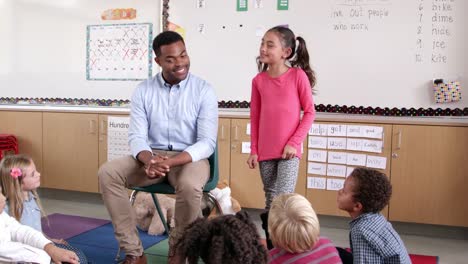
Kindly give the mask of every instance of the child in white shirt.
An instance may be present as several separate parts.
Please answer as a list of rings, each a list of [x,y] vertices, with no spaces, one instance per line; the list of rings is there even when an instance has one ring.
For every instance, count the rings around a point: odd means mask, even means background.
[[[0,244],[0,263],[23,262],[30,262],[42,264],[47,264],[51,263],[51,259],[55,263],[60,263],[65,262],[73,264],[78,264],[78,256],[73,252],[63,249],[57,247],[40,232],[30,227],[20,224],[15,218],[11,217],[3,211],[4,209],[6,200],[2,193],[0,188]]]

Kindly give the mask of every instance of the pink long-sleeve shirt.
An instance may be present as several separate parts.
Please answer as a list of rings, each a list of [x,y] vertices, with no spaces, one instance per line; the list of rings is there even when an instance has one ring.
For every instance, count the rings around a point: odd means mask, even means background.
[[[329,239],[321,236],[316,245],[310,250],[305,252],[299,253],[294,254],[278,248],[274,248],[269,251],[269,259],[268,264],[280,264],[284,263],[303,264],[311,263],[322,264],[341,264],[342,262],[339,256],[339,254],[335,246]]]
[[[288,144],[297,149],[296,156],[301,159],[301,144],[305,139],[315,117],[315,112],[311,88],[307,76],[303,70],[299,68],[291,68],[279,77],[272,78],[265,72],[259,73],[252,81],[251,109],[250,113],[251,123],[251,155],[258,155],[258,161],[277,159],[281,158],[285,146]],[[303,115],[301,120],[301,110],[303,110]]]

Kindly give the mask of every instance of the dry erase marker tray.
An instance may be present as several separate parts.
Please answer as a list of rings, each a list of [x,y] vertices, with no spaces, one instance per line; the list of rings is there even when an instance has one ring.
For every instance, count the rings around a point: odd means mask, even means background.
[[[330,113],[375,116],[413,117],[453,116],[457,116],[461,117],[468,116],[468,107],[462,108],[422,108],[373,107],[339,105],[323,104],[316,104],[315,108],[318,113]],[[130,100],[124,100],[99,99],[55,98],[20,98],[2,97],[0,100],[0,105],[26,105],[35,106],[39,105],[54,106],[72,106],[117,108],[121,108],[125,109],[130,107]],[[223,109],[241,109],[248,110],[250,107],[250,102],[246,101],[223,101],[218,101],[218,108]]]
[[[71,106],[75,107],[79,106],[88,107],[119,107],[128,108],[130,104],[130,100],[122,100],[100,99],[66,98],[20,98],[2,97],[0,100],[0,105],[28,105],[35,106],[39,105],[52,106]]]

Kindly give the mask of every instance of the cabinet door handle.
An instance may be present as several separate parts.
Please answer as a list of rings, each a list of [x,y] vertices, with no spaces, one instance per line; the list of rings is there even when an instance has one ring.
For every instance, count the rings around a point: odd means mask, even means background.
[[[401,149],[402,137],[402,131],[398,131],[397,136],[397,141],[396,150],[400,150]]]
[[[104,140],[105,130],[104,131],[105,127],[105,120],[101,120],[99,128],[99,141],[102,142]]]
[[[239,140],[238,135],[238,126],[236,126],[238,125],[234,126],[234,140],[237,140],[235,141]]]
[[[96,132],[96,120],[90,120],[89,123],[89,133],[91,134],[95,134]]]
[[[101,120],[100,126],[99,131],[100,129],[100,134],[102,135],[106,135],[107,133],[107,125],[106,127],[107,123],[106,120]]]
[[[225,140],[225,134],[224,131],[225,133],[224,129],[225,131],[224,125],[221,125],[221,135],[220,139],[223,140]]]

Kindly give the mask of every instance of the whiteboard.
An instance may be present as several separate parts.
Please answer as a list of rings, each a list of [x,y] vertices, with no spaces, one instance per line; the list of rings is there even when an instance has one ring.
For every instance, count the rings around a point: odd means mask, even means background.
[[[413,0],[302,0],[289,1],[289,11],[277,11],[277,0],[250,0],[246,12],[236,12],[236,1],[205,0],[203,6],[197,1],[181,1],[171,0],[169,4],[169,21],[185,29],[185,38],[191,61],[191,71],[212,83],[220,100],[250,100],[251,80],[258,73],[255,61],[263,33],[273,26],[287,24],[297,34],[305,38],[311,58],[312,67],[316,71],[318,92],[314,99],[317,104],[329,104],[383,107],[426,107],[459,108],[468,106],[467,100],[448,104],[434,104],[431,82],[435,78],[443,78],[448,81],[460,80],[464,97],[468,97],[468,18],[468,1],[462,0],[431,1]],[[259,2],[263,7],[255,8]]]
[[[139,81],[122,81],[88,80],[86,76],[87,40],[87,26],[92,25],[126,24],[133,23],[147,23],[152,24],[153,36],[160,32],[160,0],[114,0],[110,1],[80,0],[0,0],[0,33],[2,41],[0,41],[0,97],[86,98],[99,99],[130,99],[132,93]],[[136,10],[136,15],[135,19],[109,20],[104,20],[100,17],[107,9],[132,8]],[[153,76],[158,70],[157,66],[153,61],[152,68]],[[148,47],[148,52],[153,52]]]

